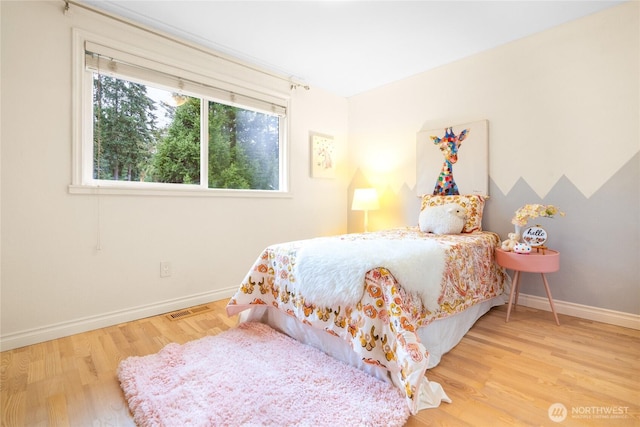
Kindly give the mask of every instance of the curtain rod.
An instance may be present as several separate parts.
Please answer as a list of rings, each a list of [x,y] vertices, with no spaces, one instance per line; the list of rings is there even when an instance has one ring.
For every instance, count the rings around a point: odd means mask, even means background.
[[[63,15],[68,15],[70,11],[70,6],[73,5],[140,30],[144,31],[164,39],[215,57],[245,68],[286,82],[290,84],[290,89],[294,90],[299,88],[310,89],[309,85],[295,81],[291,78],[288,78],[278,74],[273,73],[249,64],[236,58],[215,51],[209,48],[203,47],[195,43],[190,42],[138,23],[126,18],[120,17],[112,13],[104,11],[92,6],[73,0],[62,0],[64,3]]]

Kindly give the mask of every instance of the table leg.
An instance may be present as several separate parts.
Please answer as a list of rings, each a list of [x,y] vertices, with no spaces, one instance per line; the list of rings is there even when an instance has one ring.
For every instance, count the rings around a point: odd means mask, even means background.
[[[555,319],[556,323],[558,326],[560,325],[556,311],[554,305],[550,290],[546,277],[544,273],[541,273],[546,292],[550,303],[551,309]]]
[[[514,276],[512,282],[512,287],[510,292],[507,315],[505,322],[508,322],[509,320],[513,302],[514,300],[514,296],[517,292],[520,273],[520,271],[515,271]],[[517,298],[516,300],[516,305],[517,303]]]

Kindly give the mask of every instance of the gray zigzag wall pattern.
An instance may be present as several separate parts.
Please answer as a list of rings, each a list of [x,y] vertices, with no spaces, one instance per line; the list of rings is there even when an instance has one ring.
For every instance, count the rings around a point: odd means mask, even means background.
[[[558,300],[640,315],[640,154],[636,153],[616,174],[588,199],[564,175],[542,201],[521,178],[507,195],[503,195],[494,183],[490,182],[490,199],[487,204],[483,225],[486,229],[498,232],[503,239],[513,228],[510,223],[511,216],[518,207],[526,203],[557,204],[567,215],[550,219],[542,218],[538,221],[549,233],[548,246],[561,252],[560,271],[548,275],[552,296]],[[546,298],[541,277],[536,274],[523,274],[521,292]]]
[[[515,211],[521,206],[528,203],[555,204],[566,213],[566,217],[540,218],[532,225],[539,224],[549,232],[548,247],[561,252],[561,271],[547,275],[552,294],[556,300],[640,315],[640,153],[636,153],[626,164],[591,197],[587,199],[564,175],[555,185],[545,198],[541,199],[522,178],[516,184],[505,196],[491,179],[489,189],[490,197],[486,204],[483,220],[483,228],[498,233],[502,239],[506,239],[508,233],[514,230],[511,219]],[[416,225],[421,202],[415,195],[415,189],[404,185],[397,194],[388,188],[381,196],[381,210],[370,213],[370,225],[375,229],[385,228],[389,225],[375,221],[380,217],[395,219],[395,224],[389,226]],[[527,273],[522,276],[521,292],[546,298],[540,275]],[[348,219],[349,232],[361,231],[361,217],[350,212]],[[349,195],[353,194],[353,188],[369,186],[366,180],[358,171],[350,184]]]

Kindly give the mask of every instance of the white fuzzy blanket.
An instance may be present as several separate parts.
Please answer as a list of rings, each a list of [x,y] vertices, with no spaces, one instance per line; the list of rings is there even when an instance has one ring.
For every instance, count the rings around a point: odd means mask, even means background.
[[[387,239],[365,240],[353,240],[318,239],[307,242],[298,252],[294,272],[299,292],[310,303],[328,307],[354,305],[362,298],[364,291],[364,278],[367,272],[377,267],[383,267],[389,270],[405,290],[419,295],[427,309],[432,311],[438,308],[438,302],[441,292],[442,277],[445,261],[445,250],[434,241],[428,240],[397,240]]]

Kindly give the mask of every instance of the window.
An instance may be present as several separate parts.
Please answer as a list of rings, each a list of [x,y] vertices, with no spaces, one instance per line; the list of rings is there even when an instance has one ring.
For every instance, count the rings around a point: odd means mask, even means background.
[[[199,70],[187,70],[140,55],[97,43],[80,36],[81,56],[81,96],[84,113],[80,122],[80,142],[76,143],[78,170],[74,174],[74,185],[82,187],[119,188],[131,190],[159,189],[170,190],[253,190],[262,192],[281,193],[287,191],[285,156],[287,99],[212,78]]]

